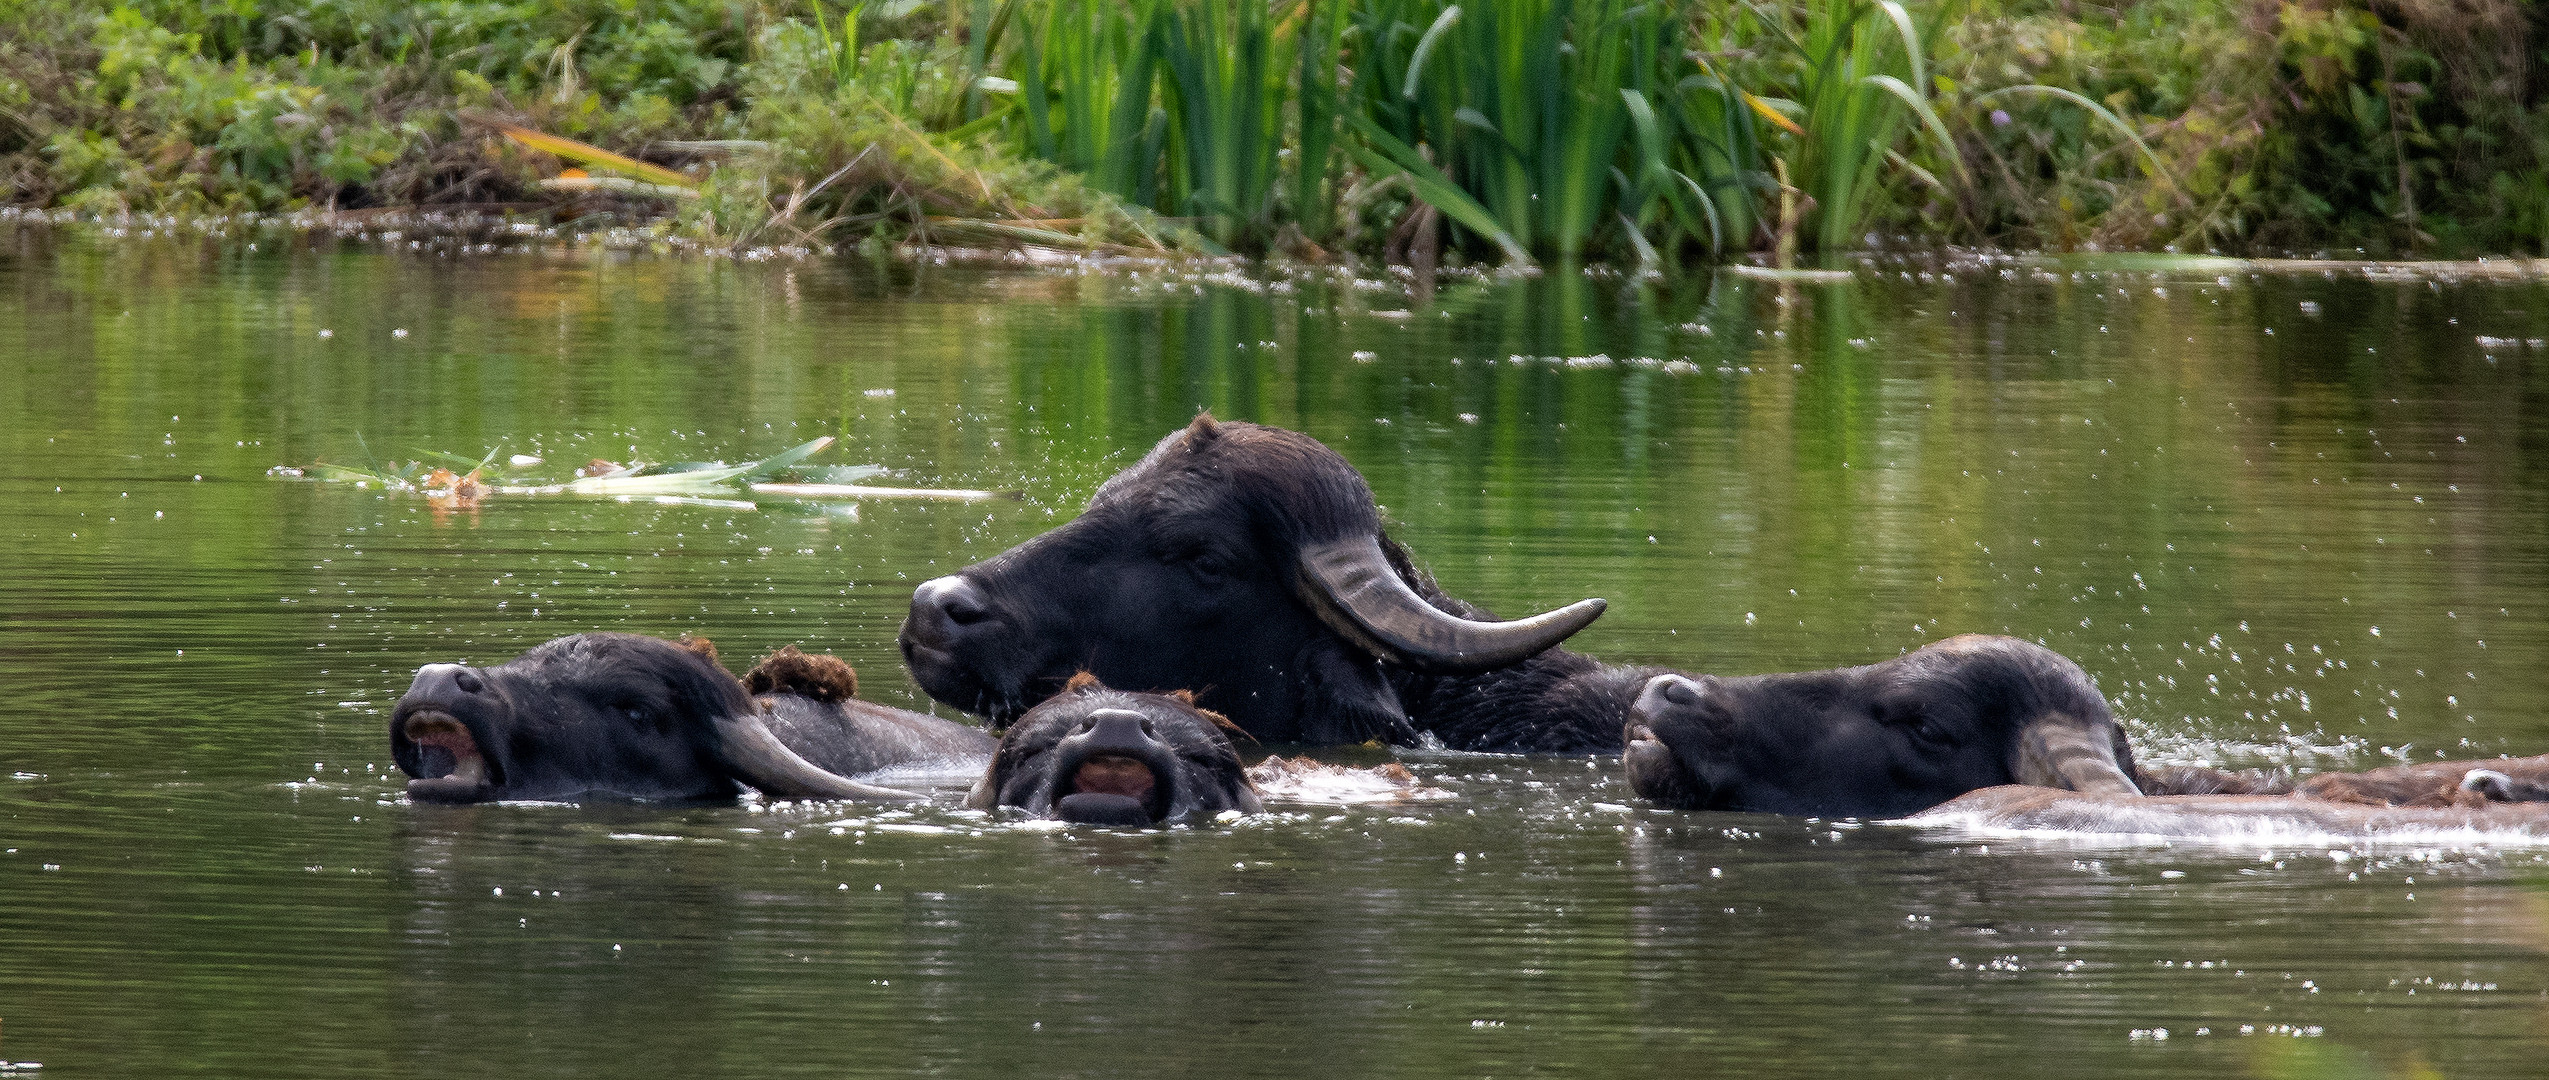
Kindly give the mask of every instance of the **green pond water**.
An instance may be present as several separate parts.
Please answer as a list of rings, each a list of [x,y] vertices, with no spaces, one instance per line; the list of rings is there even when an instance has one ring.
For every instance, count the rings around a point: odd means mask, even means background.
[[[2480,841],[2155,844],[1957,835],[1899,825],[1664,812],[1639,805],[1613,761],[1415,755],[1419,775],[1454,798],[1406,805],[1293,806],[1217,829],[1039,831],[934,806],[409,806],[386,748],[387,713],[420,663],[500,660],[549,637],[593,628],[712,636],[732,664],[788,642],[850,658],[869,698],[926,708],[892,646],[912,586],[1066,521],[1098,483],[1201,408],[1311,431],[1364,469],[1402,538],[1454,593],[1512,614],[1600,594],[1612,608],[1576,645],[1600,657],[1732,674],[1870,662],[1959,631],[2037,638],[2084,664],[2154,761],[2330,768],[2549,750],[2549,357],[2549,286],[2148,271],[1870,272],[1844,284],[1548,278],[1409,291],[1388,281],[1256,285],[1176,275],[707,262],[572,254],[447,257],[287,239],[178,241],[0,229],[0,1056],[80,1076],[2010,1076],[2530,1076],[2549,1058],[2549,850]],[[447,513],[415,496],[269,475],[272,466],[502,447],[556,477],[591,458],[744,461],[825,434],[842,440],[818,462],[887,466],[891,483],[1019,490],[1018,501],[702,506],[514,496]]]

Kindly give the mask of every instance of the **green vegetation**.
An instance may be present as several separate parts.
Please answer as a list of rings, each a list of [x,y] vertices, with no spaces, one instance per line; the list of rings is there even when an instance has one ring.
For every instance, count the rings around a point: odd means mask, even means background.
[[[2397,255],[2540,254],[2549,225],[2549,6],[2506,0],[2141,0],[2104,7],[2067,0],[1648,0],[855,0],[623,0],[538,4],[469,0],[154,0],[110,6],[74,0],[0,0],[0,180],[12,205],[201,214],[448,204],[562,218],[608,210],[711,245],[1036,244],[1086,250],[1349,252],[1412,263],[1611,260],[1651,267],[1764,251],[1783,261],[1859,248],[1871,233],[1933,243]]]

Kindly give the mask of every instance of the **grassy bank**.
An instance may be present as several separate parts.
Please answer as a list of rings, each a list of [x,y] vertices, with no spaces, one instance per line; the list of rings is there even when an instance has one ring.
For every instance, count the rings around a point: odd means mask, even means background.
[[[426,205],[536,218],[649,217],[690,243],[726,246],[933,243],[1364,256],[1408,263],[1607,260],[1660,268],[1752,253],[1791,260],[1883,242],[2432,256],[2540,252],[2549,234],[2549,13],[2522,0],[2150,0],[2107,7],[2054,0],[1786,0],[1750,5],[1590,0],[1296,0],[1231,5],[1178,0],[867,0],[863,3],[640,0],[554,4],[361,0],[154,0],[126,5],[0,0],[0,182],[11,205],[192,215]]]

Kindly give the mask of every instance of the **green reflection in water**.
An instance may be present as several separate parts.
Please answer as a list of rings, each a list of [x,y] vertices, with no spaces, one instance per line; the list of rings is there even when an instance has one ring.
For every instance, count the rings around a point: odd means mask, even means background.
[[[1511,613],[1601,594],[1615,606],[1579,643],[1601,657],[1731,673],[1867,662],[1957,631],[2017,633],[2079,658],[2156,759],[2318,765],[2549,750],[2549,513],[2541,287],[2063,274],[1779,287],[1726,278],[1650,287],[1576,276],[1447,285],[1412,308],[1404,290],[1318,281],[1268,290],[1178,278],[536,258],[437,260],[287,244],[267,249],[0,235],[0,849],[0,1056],[47,1061],[49,1074],[910,1073],[1109,1075],[1558,1072],[1917,1076],[2038,1070],[2057,1059],[2096,1074],[2521,1074],[2539,1059],[2549,943],[2534,854],[2074,849],[1802,822],[1612,810],[1633,801],[1609,763],[1454,758],[1419,765],[1460,799],[1410,808],[1303,809],[1229,830],[1168,836],[1060,835],[842,808],[420,808],[398,803],[380,729],[416,664],[496,658],[577,629],[708,633],[735,659],[791,641],[849,656],[871,696],[921,706],[891,646],[911,585],[1040,533],[1198,408],[1312,431],[1365,469],[1401,536],[1455,592]],[[706,508],[545,499],[440,515],[413,498],[267,477],[268,466],[354,456],[357,434],[378,449],[538,452],[559,472],[589,457],[753,458],[824,433],[911,482],[1024,490],[1023,503]]]

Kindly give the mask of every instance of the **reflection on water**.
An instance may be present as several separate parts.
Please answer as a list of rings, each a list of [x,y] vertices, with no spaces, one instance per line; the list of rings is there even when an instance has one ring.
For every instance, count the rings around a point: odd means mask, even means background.
[[[1196,408],[1310,430],[1367,471],[1399,534],[1455,593],[1510,611],[1603,594],[1613,611],[1579,641],[1597,656],[1730,673],[1866,662],[1957,631],[2015,633],[2080,659],[2154,760],[2321,766],[2549,750],[2549,423],[2541,286],[2016,272],[1795,287],[1706,279],[1647,289],[1580,277],[1446,286],[1413,312],[1400,290],[1312,280],[1269,290],[1181,279],[539,258],[462,261],[0,234],[0,688],[0,1059],[45,1061],[47,1074],[1112,1074],[1541,1073],[1921,1076],[2041,1071],[2274,1076],[2524,1075],[2549,1029],[2549,915],[2535,851],[2076,847],[1849,823],[1666,813],[1639,806],[1610,762],[1450,757],[1415,762],[1452,799],[1391,806],[1296,805],[1222,830],[1130,835],[851,807],[408,807],[384,749],[388,707],[421,662],[495,659],[578,629],[709,634],[731,658],[794,642],[851,658],[870,697],[923,707],[891,645],[911,585],[1044,530]],[[269,478],[273,464],[499,446],[548,458],[755,458],[824,433],[907,482],[1024,490],[1025,502],[721,508],[502,498],[460,514],[382,492]]]

